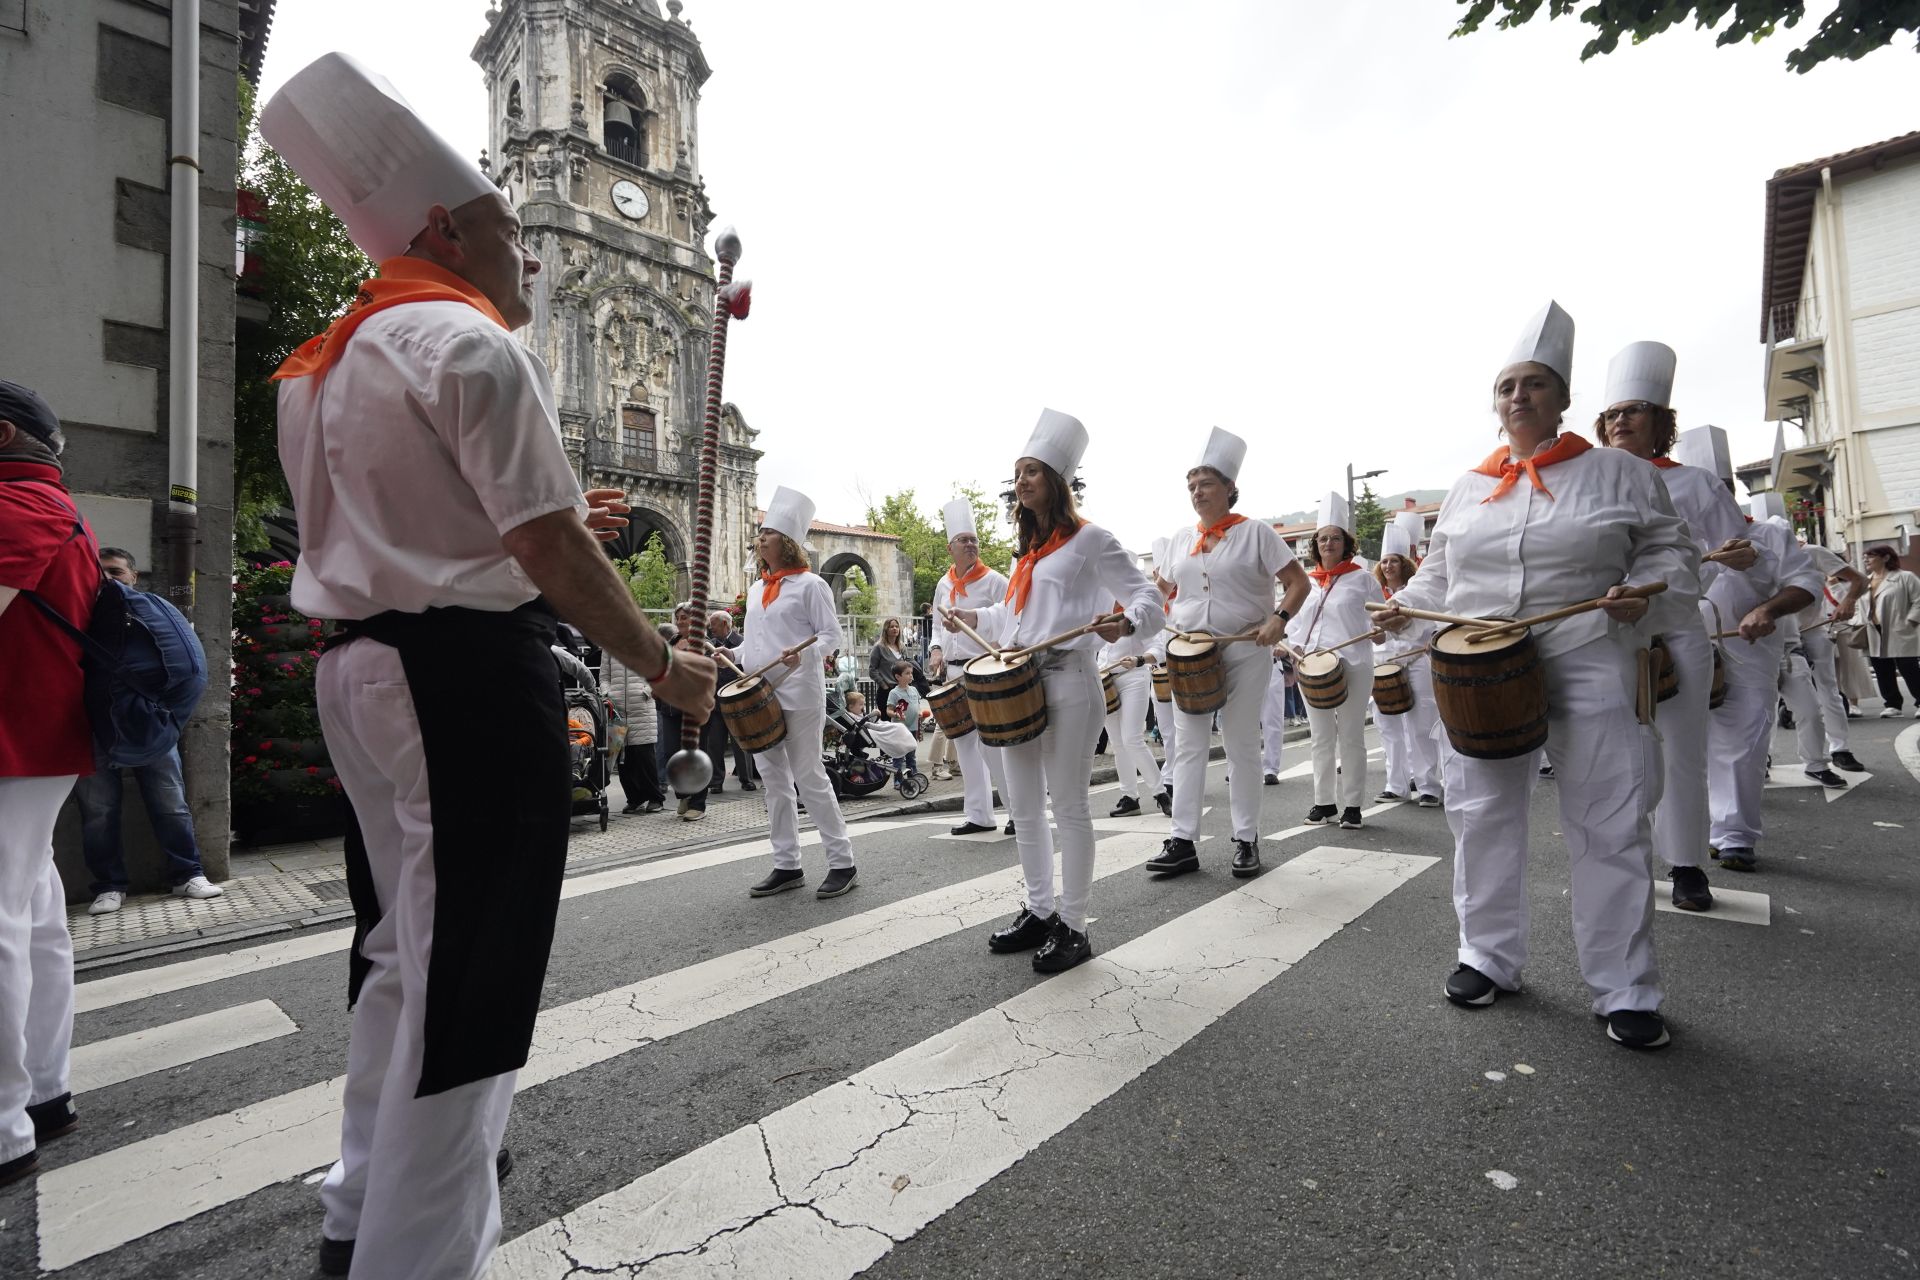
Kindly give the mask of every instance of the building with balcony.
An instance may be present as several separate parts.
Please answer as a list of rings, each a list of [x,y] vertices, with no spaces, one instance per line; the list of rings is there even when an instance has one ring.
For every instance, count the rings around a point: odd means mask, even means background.
[[[1898,541],[1920,522],[1920,267],[1920,131],[1780,170],[1767,182],[1761,332],[1765,346],[1764,417],[1782,426],[1764,479],[1784,495],[1808,538],[1859,555],[1866,545]]]

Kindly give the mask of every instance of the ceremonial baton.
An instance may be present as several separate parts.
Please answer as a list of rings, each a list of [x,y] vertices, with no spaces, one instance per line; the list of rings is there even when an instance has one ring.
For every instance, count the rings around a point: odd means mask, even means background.
[[[1485,643],[1527,628],[1563,619],[1599,609],[1612,602],[1624,599],[1646,599],[1667,590],[1666,582],[1655,582],[1641,586],[1627,588],[1617,596],[1599,597],[1555,611],[1509,622],[1481,631],[1467,637],[1468,643],[1475,644]]]
[[[1100,626],[1110,622],[1124,620],[1125,616],[1124,612],[1116,612],[1096,619],[1089,623],[1059,634],[1039,643],[1003,655],[1008,661],[1036,654],[1091,632]]]

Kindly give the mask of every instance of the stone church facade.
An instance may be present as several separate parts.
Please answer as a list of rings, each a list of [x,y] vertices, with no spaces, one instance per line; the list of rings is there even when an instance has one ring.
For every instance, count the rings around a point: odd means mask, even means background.
[[[703,248],[713,216],[699,171],[697,108],[710,67],[677,1],[611,0],[497,0],[472,55],[485,71],[491,106],[487,164],[521,217],[527,245],[544,263],[536,284],[535,317],[522,336],[550,368],[565,442],[585,485],[623,488],[634,506],[631,524],[612,553],[636,553],[656,529],[684,581],[691,548],[716,265]],[[720,428],[710,596],[728,600],[743,587],[754,528],[757,434],[733,405],[725,405]]]

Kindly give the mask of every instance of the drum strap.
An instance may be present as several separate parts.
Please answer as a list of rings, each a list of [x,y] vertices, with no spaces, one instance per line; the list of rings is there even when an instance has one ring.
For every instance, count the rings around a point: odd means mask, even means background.
[[[1326,584],[1308,630],[1304,647],[1311,651],[1318,625],[1322,617],[1327,600],[1341,579],[1343,575],[1334,577]]]

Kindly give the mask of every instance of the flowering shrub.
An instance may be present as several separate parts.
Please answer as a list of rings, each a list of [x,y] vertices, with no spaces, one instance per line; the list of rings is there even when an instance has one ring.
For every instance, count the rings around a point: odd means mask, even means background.
[[[239,568],[235,576],[232,721],[232,791],[236,809],[267,807],[289,796],[333,797],[340,794],[341,783],[328,763],[316,708],[314,675],[326,624],[294,611],[289,600],[294,565],[286,560]]]

